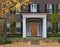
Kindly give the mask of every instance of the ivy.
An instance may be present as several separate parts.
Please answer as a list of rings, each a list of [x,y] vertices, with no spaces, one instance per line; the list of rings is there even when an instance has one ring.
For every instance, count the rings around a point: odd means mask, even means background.
[[[59,14],[57,13],[57,9],[55,3],[54,6],[54,13],[51,14],[51,20],[53,28],[53,33],[56,33],[56,29],[57,27],[56,22],[57,24]]]

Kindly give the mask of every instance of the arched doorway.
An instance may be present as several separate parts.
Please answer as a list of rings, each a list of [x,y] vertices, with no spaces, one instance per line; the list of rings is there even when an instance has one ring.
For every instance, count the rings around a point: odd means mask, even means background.
[[[27,20],[27,29],[26,27],[27,31],[26,34],[29,38],[30,36],[33,37],[42,36],[42,18],[30,18],[28,19]]]

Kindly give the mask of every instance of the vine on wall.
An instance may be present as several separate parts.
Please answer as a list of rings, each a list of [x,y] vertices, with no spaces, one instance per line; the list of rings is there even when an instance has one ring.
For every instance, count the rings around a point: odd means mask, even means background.
[[[51,20],[53,29],[53,33],[56,33],[57,31],[57,25],[59,13],[58,15],[57,10],[56,4],[54,4],[54,11],[51,15]]]

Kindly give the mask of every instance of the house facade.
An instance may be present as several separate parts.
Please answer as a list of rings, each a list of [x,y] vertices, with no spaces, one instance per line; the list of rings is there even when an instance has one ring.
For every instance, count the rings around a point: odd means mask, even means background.
[[[47,37],[47,33],[50,34],[54,33],[52,32],[53,30],[53,28],[51,20],[51,14],[54,13],[54,3],[56,6],[56,10],[59,15],[60,11],[60,0],[31,0],[32,4],[30,4],[25,8],[27,9],[23,9],[22,7],[23,12],[21,12],[21,13],[16,10],[17,11],[11,11],[11,12],[7,14],[7,25],[6,23],[7,30],[6,28],[7,31],[5,32],[9,34],[11,33],[15,34],[13,33],[18,34],[22,34],[23,36],[23,38],[30,37],[41,37],[46,38]],[[57,32],[59,35],[60,31],[60,18],[59,20],[60,15],[58,18],[57,25]],[[11,14],[14,14],[14,16],[11,16]]]

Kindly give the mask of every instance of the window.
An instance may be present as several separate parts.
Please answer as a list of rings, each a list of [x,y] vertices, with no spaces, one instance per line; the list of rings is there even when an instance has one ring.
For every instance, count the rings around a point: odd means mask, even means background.
[[[21,23],[20,22],[16,22],[16,30],[17,32],[21,32]]]
[[[57,9],[58,13],[60,13],[60,4],[58,4],[58,8]]]
[[[7,32],[10,32],[10,23],[7,23]]]
[[[20,7],[15,10],[16,11],[10,10],[10,12],[9,14],[20,14],[21,8],[22,7]]]
[[[8,14],[15,14],[16,12],[17,11],[10,10],[10,13]]]
[[[30,8],[31,12],[37,12],[37,4],[31,4]]]
[[[60,20],[58,23],[58,32],[60,32]]]
[[[52,13],[52,4],[47,4],[47,11],[48,13]]]
[[[49,20],[49,22],[47,22],[47,30],[48,32],[52,32],[52,24]]]
[[[21,8],[22,7],[20,7],[16,9],[16,14],[20,14]]]

